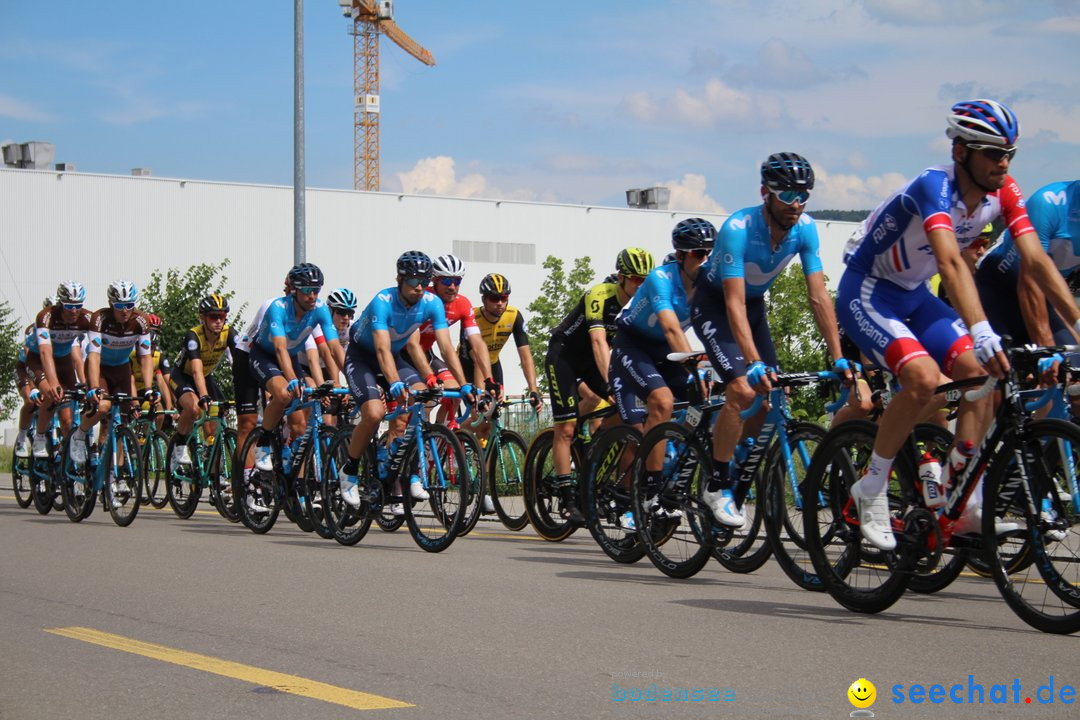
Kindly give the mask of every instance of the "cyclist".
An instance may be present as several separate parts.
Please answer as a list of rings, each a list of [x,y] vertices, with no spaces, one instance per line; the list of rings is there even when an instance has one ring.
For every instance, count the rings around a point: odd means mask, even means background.
[[[35,318],[34,331],[26,338],[26,371],[32,384],[40,393],[36,434],[33,439],[33,456],[40,458],[48,456],[45,432],[51,423],[55,407],[63,400],[64,392],[85,379],[81,353],[76,341],[90,330],[91,313],[84,308],[86,290],[79,282],[67,281],[59,284],[54,304],[42,308]],[[65,434],[70,431],[72,423],[72,410],[64,407],[60,415],[61,426]]]
[[[490,389],[496,389],[500,399],[505,380],[500,359],[500,352],[512,335],[518,351],[521,366],[529,391],[529,401],[538,412],[543,403],[537,382],[535,367],[523,316],[517,308],[508,305],[511,288],[507,277],[497,273],[490,273],[480,281],[481,305],[473,309],[474,317],[487,351],[491,374],[488,378],[481,374],[483,368],[476,365],[469,356],[471,346],[461,343],[458,349],[462,365],[468,379],[478,385],[482,383]],[[480,435],[486,434],[486,425],[480,428]]]
[[[343,364],[344,355],[329,309],[319,297],[324,281],[322,270],[312,263],[300,263],[291,269],[288,276],[292,292],[271,302],[262,319],[257,333],[249,348],[249,359],[252,372],[259,385],[270,397],[263,414],[262,430],[255,447],[255,465],[261,472],[273,471],[273,456],[271,445],[273,433],[291,399],[301,397],[303,372],[296,354],[301,350],[306,339],[316,326],[321,327],[336,363]]]
[[[971,275],[960,255],[986,225],[1001,214],[1014,237],[1022,260],[1048,292],[1055,307],[1063,311],[1074,302],[1051,264],[1038,256],[1045,256],[1024,208],[1024,197],[1007,172],[1021,132],[1017,118],[1007,106],[992,100],[972,100],[953,105],[947,118],[947,135],[952,141],[952,164],[929,168],[876,208],[866,224],[866,233],[852,252],[839,285],[837,303],[839,320],[861,351],[898,376],[900,387],[880,418],[874,449],[865,474],[851,488],[864,538],[878,549],[891,550],[897,545],[891,527],[887,494],[888,476],[893,461],[923,408],[933,400],[935,388],[946,378],[961,380],[988,373],[1001,378],[1009,367],[1000,338],[986,318]],[[964,463],[988,427],[992,396],[975,402],[961,400],[948,473],[955,476],[953,466]],[[957,534],[981,532],[981,481],[967,500],[964,511],[953,528]],[[955,310],[933,295],[925,282],[939,270]]]
[[[690,352],[691,348],[684,331],[690,324],[690,305],[699,273],[714,246],[717,231],[711,222],[697,217],[680,220],[672,230],[672,245],[675,251],[675,260],[652,270],[617,319],[609,369],[611,388],[623,422],[647,430],[671,418],[674,402],[686,400],[688,387],[695,379],[682,364],[667,360],[670,352]],[[653,509],[663,463],[663,443],[645,461],[644,481],[647,507]]]
[[[100,397],[103,392],[130,394],[133,386],[129,357],[132,347],[136,348],[144,378],[153,376],[151,353],[150,325],[147,317],[135,308],[139,292],[133,282],[118,279],[109,286],[107,292],[109,306],[94,312],[90,319],[86,375],[89,388],[86,395],[88,405],[81,416],[79,426],[72,435],[70,449],[71,459],[80,464],[87,460],[87,434],[94,425],[107,417],[111,407],[110,401]],[[155,392],[147,387],[141,394],[141,399],[148,402],[155,401]]]
[[[31,453],[31,446],[30,423],[33,416],[37,412],[41,394],[35,386],[26,366],[27,348],[30,337],[34,334],[35,325],[31,324],[25,328],[23,341],[19,346],[14,373],[14,377],[16,388],[22,400],[18,418],[18,431],[14,448],[14,456],[21,458],[28,458]]]
[[[732,527],[742,527],[746,518],[740,503],[736,501],[730,467],[736,444],[744,431],[740,413],[750,407],[756,394],[767,395],[771,390],[770,371],[778,366],[777,355],[768,325],[764,295],[793,257],[799,256],[805,278],[809,304],[819,330],[838,371],[848,374],[849,361],[843,358],[832,299],[827,291],[819,251],[819,238],[814,220],[804,212],[816,179],[811,164],[798,153],[784,152],[771,154],[760,167],[762,203],[734,212],[718,231],[717,250],[710,257],[690,306],[694,331],[703,342],[714,369],[725,383],[725,402],[713,427],[713,471],[702,496],[719,523]]]
[[[141,367],[141,361],[134,347],[129,357],[132,372],[133,382],[132,395],[136,394],[136,388],[147,387],[156,388],[160,395],[160,404],[166,410],[171,410],[173,406],[172,388],[166,378],[171,371],[171,364],[161,351],[159,346],[161,319],[157,314],[147,313],[146,317],[150,327],[151,349],[151,357],[154,373],[152,383],[144,382]],[[165,417],[160,415],[155,421],[158,428],[163,428]],[[144,405],[143,410],[150,410],[149,405]]]
[[[343,349],[346,353],[349,341],[349,331],[354,317],[357,304],[357,300],[353,292],[343,287],[332,291],[327,295],[326,302],[331,311],[333,322]],[[337,424],[337,414],[348,399],[348,396],[333,396],[324,402],[329,411],[324,416],[324,423],[333,426]],[[341,371],[331,357],[328,348],[320,355],[327,380],[332,381],[337,386],[341,381]],[[323,338],[320,328],[316,333]],[[321,344],[325,347],[325,341]]]
[[[569,490],[561,491],[563,512],[575,523],[584,522],[573,486],[571,470],[571,448],[577,415],[591,413],[609,393],[608,372],[611,356],[610,343],[614,336],[616,316],[634,295],[654,266],[653,256],[645,249],[633,247],[621,250],[616,259],[616,275],[590,288],[581,298],[572,310],[552,332],[545,359],[545,370],[548,382],[554,427],[552,443],[552,459],[558,486]]]
[[[377,293],[351,328],[348,354],[345,363],[345,373],[351,393],[360,406],[360,421],[353,430],[348,449],[348,460],[338,474],[343,498],[351,507],[359,507],[361,500],[358,488],[359,460],[386,413],[380,389],[386,392],[388,401],[407,401],[407,388],[436,387],[438,380],[420,347],[418,329],[427,321],[431,322],[439,349],[464,392],[471,395],[472,389],[453,350],[442,300],[425,290],[432,278],[432,260],[420,251],[406,251],[396,262],[396,284]],[[409,493],[414,499],[427,500],[429,496],[418,476],[410,481]],[[408,358],[402,356],[401,350],[407,351]]]
[[[174,465],[189,465],[191,461],[187,441],[195,422],[204,412],[209,411],[211,402],[225,400],[224,395],[213,375],[227,352],[236,347],[236,333],[227,322],[227,316],[230,310],[228,300],[220,293],[211,293],[201,299],[198,306],[200,323],[189,329],[182,342],[182,347],[170,375],[170,383],[175,392],[180,413],[176,429],[177,440],[171,460]]]

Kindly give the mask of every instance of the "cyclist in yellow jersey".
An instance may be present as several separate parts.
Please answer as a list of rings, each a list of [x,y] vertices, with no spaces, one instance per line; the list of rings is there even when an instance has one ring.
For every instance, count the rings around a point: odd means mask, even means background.
[[[220,294],[214,293],[206,296],[199,303],[200,324],[191,328],[184,338],[183,347],[170,376],[171,384],[175,390],[180,412],[176,430],[177,439],[171,460],[174,465],[186,465],[191,463],[187,440],[195,422],[204,412],[209,410],[211,402],[224,400],[224,396],[212,375],[228,351],[236,346],[236,333],[226,322],[229,306],[228,301]]]
[[[132,381],[131,395],[137,396],[140,390],[157,388],[160,395],[159,401],[163,409],[170,410],[174,407],[174,397],[166,378],[172,369],[168,360],[163,356],[159,346],[159,335],[162,322],[159,316],[150,312],[145,316],[150,329],[151,347],[151,358],[153,370],[153,378],[151,382],[144,381],[140,360],[137,355],[137,349],[133,347],[130,358]],[[146,411],[150,410],[150,404],[143,401],[141,410]],[[159,428],[164,424],[164,417],[158,417],[156,423]]]

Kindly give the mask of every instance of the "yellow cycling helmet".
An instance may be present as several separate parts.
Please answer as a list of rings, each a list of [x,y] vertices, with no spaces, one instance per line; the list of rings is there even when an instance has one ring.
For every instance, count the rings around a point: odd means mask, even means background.
[[[654,268],[654,259],[650,252],[642,248],[632,246],[621,251],[617,257],[616,268],[617,272],[625,276],[645,277]]]

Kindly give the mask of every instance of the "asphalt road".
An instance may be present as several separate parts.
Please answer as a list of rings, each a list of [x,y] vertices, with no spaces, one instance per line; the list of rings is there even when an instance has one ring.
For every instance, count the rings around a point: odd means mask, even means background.
[[[486,522],[438,556],[422,552],[403,529],[391,535],[373,528],[361,544],[348,549],[280,523],[264,537],[223,521],[209,507],[187,521],[144,508],[130,528],[118,528],[99,510],[82,524],[17,508],[7,489],[0,500],[0,718],[167,719],[178,718],[384,718],[388,720],[462,720],[479,718],[844,718],[853,710],[846,691],[862,677],[876,685],[875,717],[1078,717],[1076,706],[1062,703],[1064,686],[1080,688],[1080,638],[1043,635],[1025,625],[1004,605],[990,581],[965,576],[936,596],[909,595],[881,616],[854,616],[826,596],[797,589],[772,562],[752,575],[733,575],[714,562],[690,581],[669,580],[644,560],[633,566],[617,566],[603,555],[584,531],[557,545]],[[911,704],[912,685],[944,685],[944,702]],[[650,700],[657,695],[686,688],[686,701]],[[1052,677],[1054,702],[1043,704],[1047,696]]]

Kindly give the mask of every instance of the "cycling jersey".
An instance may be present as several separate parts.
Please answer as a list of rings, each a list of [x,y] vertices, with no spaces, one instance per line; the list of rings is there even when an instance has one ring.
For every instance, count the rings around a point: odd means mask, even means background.
[[[144,382],[143,379],[141,365],[137,352],[133,349],[129,356],[129,360],[132,373],[138,388],[150,387],[151,383]],[[153,350],[150,354],[152,359],[153,369],[155,373],[160,370],[163,373],[168,374],[171,369],[168,359],[164,357],[159,350]]]
[[[494,322],[488,320],[483,314],[482,307],[477,307],[473,309],[474,318],[481,336],[488,350],[490,363],[493,367],[498,363],[501,350],[512,335],[517,348],[529,345],[529,339],[525,329],[523,317],[515,307],[507,306],[503,314]],[[459,346],[459,355],[464,360],[469,360],[469,349],[466,343],[462,342]]]
[[[435,295],[425,292],[419,301],[410,307],[405,305],[396,287],[389,287],[377,293],[364,310],[359,320],[353,324],[350,330],[350,342],[356,344],[358,350],[364,351],[374,356],[375,348],[373,331],[379,330],[388,332],[390,339],[390,350],[396,354],[406,344],[412,334],[420,328],[425,322],[430,321],[434,330],[444,329],[448,328],[443,302]]]
[[[28,336],[26,344],[30,352],[37,353],[40,345],[51,345],[54,359],[70,354],[73,343],[87,333],[90,326],[91,312],[85,308],[75,311],[75,319],[70,323],[63,321],[63,312],[60,306],[50,306],[42,309],[36,316],[33,333]]]
[[[110,306],[94,312],[91,318],[88,334],[89,340],[88,353],[101,355],[101,365],[108,367],[127,366],[133,347],[139,356],[151,355],[150,327],[146,316],[139,312],[133,312],[127,322],[122,324],[115,319],[115,314]]]
[[[663,342],[666,348],[667,342],[663,330],[658,321],[658,313],[664,310],[672,310],[684,331],[690,324],[689,302],[680,275],[680,268],[675,262],[656,267],[646,278],[630,302],[616,320],[617,328],[628,330],[648,340]]]
[[[263,317],[253,344],[272,356],[275,354],[273,339],[279,337],[285,338],[288,353],[294,356],[302,347],[307,337],[316,326],[321,326],[327,340],[335,340],[339,337],[334,326],[329,308],[321,299],[317,300],[312,310],[303,312],[298,319],[296,315],[297,307],[294,296],[290,295],[272,300]]]
[[[206,337],[205,327],[201,323],[188,331],[182,343],[183,348],[175,362],[177,370],[187,375],[193,375],[191,361],[197,359],[202,361],[204,378],[214,372],[224,357],[236,344],[236,334],[229,324],[224,325],[216,341],[212,344]]]
[[[819,239],[815,222],[808,214],[802,214],[797,222],[786,234],[777,248],[773,251],[771,233],[765,215],[764,204],[738,210],[724,222],[718,234],[715,248],[701,271],[699,286],[711,290],[713,294],[722,295],[724,279],[744,278],[746,299],[763,296],[795,255],[799,254],[805,276],[823,270],[819,254]]]
[[[936,228],[954,231],[961,251],[979,236],[983,227],[999,216],[1003,216],[1010,232],[1017,235],[1032,231],[1023,196],[1015,181],[1007,175],[1003,188],[989,193],[970,215],[958,192],[954,165],[930,167],[876,208],[865,224],[866,232],[848,256],[848,268],[865,276],[887,280],[907,290],[912,290],[937,273],[937,263],[927,235]]]
[[[622,307],[618,300],[617,285],[613,283],[600,283],[589,289],[578,302],[574,308],[552,332],[550,344],[561,343],[563,348],[568,349],[574,354],[591,353],[590,333],[595,330],[604,332],[609,343],[613,340],[616,328],[615,321]]]
[[[249,352],[251,347],[254,342],[263,319],[271,304],[279,298],[275,298],[266,299],[260,306],[251,322],[238,336],[236,340],[236,348],[244,352]]]
[[[463,340],[469,336],[480,332],[476,322],[471,302],[465,297],[459,294],[449,303],[444,303],[444,310],[448,327],[451,327],[461,320],[461,336]],[[436,339],[434,328],[432,322],[426,322],[419,328],[421,348],[427,353],[431,351]],[[429,292],[434,293],[430,288]]]
[[[1069,182],[1055,182],[1036,190],[1028,200],[1026,208],[1029,219],[1043,247],[1063,276],[1067,276],[1080,267],[1080,180]],[[979,268],[982,277],[988,272],[1016,280],[1019,268],[1019,254],[1011,232],[1007,231],[982,260]]]

